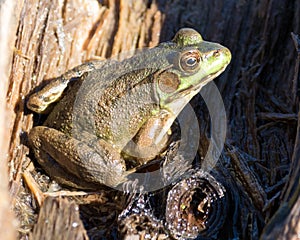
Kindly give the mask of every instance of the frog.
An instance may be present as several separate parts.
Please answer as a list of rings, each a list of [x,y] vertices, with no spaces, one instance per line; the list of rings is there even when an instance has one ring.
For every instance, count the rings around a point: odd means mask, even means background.
[[[94,60],[78,66],[55,79],[38,91],[29,96],[27,107],[34,112],[47,115],[46,119],[42,125],[34,126],[28,134],[29,144],[37,161],[50,177],[63,185],[77,189],[94,190],[104,185],[111,187],[115,187],[127,181],[129,176],[139,167],[145,165],[162,154],[170,143],[171,128],[179,114],[190,101],[204,86],[222,73],[231,61],[231,51],[218,43],[203,40],[202,35],[192,28],[182,28],[177,32],[172,40],[160,43],[154,48],[143,50],[124,60]]]

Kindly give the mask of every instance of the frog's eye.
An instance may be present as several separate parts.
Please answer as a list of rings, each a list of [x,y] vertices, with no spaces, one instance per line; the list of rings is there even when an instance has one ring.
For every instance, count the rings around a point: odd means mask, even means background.
[[[180,57],[180,61],[179,63],[182,70],[186,72],[193,72],[199,68],[200,64],[201,56],[199,51],[197,50],[188,50],[190,51],[183,52]]]
[[[177,74],[170,72],[167,71],[160,73],[158,77],[158,86],[161,91],[165,93],[171,93],[177,90],[178,86],[179,86],[180,82],[179,78]]]

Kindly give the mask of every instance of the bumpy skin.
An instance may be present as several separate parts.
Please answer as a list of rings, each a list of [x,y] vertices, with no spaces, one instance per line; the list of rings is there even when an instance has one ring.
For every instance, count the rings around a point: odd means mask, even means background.
[[[134,170],[126,170],[125,161],[129,159],[137,166],[142,164],[154,158],[164,149],[167,142],[170,127],[180,112],[193,96],[198,93],[203,86],[224,71],[231,58],[230,50],[218,44],[204,41],[201,35],[194,30],[185,28],[179,31],[171,42],[162,43],[155,48],[144,51],[122,62],[110,61],[103,62],[97,61],[84,64],[68,72],[55,80],[40,91],[30,97],[27,106],[35,112],[45,112],[51,103],[59,101],[49,115],[43,126],[34,127],[29,134],[29,140],[38,161],[50,175],[59,182],[73,187],[87,189],[94,189],[103,184],[110,186],[115,186],[125,181],[128,174]]]

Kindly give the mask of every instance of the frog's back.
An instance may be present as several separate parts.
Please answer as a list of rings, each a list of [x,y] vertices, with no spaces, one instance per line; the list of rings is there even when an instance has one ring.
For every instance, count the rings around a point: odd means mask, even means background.
[[[123,100],[123,109],[129,110],[124,114],[111,116],[111,107],[131,89],[143,82],[151,81],[151,76],[157,71],[168,66],[168,61],[164,57],[166,49],[155,48],[149,49],[121,62],[113,61],[108,61],[99,69],[89,72],[84,73],[81,78],[71,82],[64,94],[62,98],[57,104],[49,115],[44,125],[57,129],[71,136],[75,121],[77,130],[84,131],[106,138],[111,138],[111,125],[114,120],[116,124],[121,125],[123,120],[134,114],[134,106],[142,110],[142,106],[137,105],[142,102],[151,101],[150,90],[143,90],[149,93],[143,93],[139,100],[142,101],[133,104]],[[150,114],[151,109],[144,108],[144,115]],[[126,105],[131,104],[131,106]]]

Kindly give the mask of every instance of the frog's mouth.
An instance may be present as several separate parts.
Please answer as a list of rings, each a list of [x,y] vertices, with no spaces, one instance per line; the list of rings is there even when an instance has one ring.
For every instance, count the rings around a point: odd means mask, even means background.
[[[226,68],[228,64],[227,64],[224,66],[218,71],[214,73],[208,75],[201,80],[199,84],[195,85],[192,86],[192,90],[200,91],[203,86],[204,86],[211,81],[217,77],[222,73],[223,73]]]
[[[226,65],[223,67],[218,71],[214,73],[208,75],[202,79],[199,83],[195,85],[191,85],[189,88],[183,89],[180,91],[175,95],[170,96],[168,99],[168,104],[174,101],[179,98],[188,99],[187,103],[188,102],[189,102],[193,96],[200,92],[200,91],[202,88],[203,87],[217,77],[226,69],[227,65]]]
[[[179,91],[175,94],[170,96],[165,100],[164,107],[168,109],[168,111],[171,111],[176,118],[183,109],[195,95],[199,93],[202,88],[203,87],[208,83],[217,77],[224,71],[228,64],[227,64],[218,71],[214,73],[208,75],[201,80],[198,84],[192,85],[188,88],[183,89]]]

